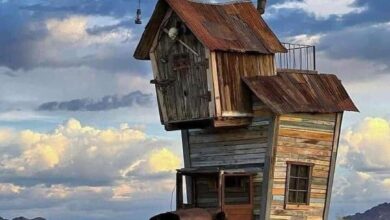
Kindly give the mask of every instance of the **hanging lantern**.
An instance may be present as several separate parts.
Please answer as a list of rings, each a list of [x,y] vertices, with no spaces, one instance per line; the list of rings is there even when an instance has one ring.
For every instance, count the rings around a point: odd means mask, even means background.
[[[138,8],[136,12],[135,24],[142,24],[141,15],[141,0],[139,0]]]
[[[141,15],[141,9],[137,9],[136,17],[135,22],[135,24],[142,24]]]

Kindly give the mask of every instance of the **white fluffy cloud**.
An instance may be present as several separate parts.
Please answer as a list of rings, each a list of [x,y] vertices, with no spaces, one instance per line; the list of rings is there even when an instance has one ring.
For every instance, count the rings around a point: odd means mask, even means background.
[[[390,170],[390,121],[382,118],[365,118],[359,125],[353,128],[349,128],[344,134],[342,141],[340,160],[341,165],[352,167],[358,171],[365,171],[386,170]]]
[[[172,175],[175,170],[181,166],[181,160],[174,151],[176,143],[149,136],[144,131],[134,128],[130,128],[128,124],[123,124],[116,128],[100,129],[84,125],[75,119],[70,119],[62,124],[52,131],[45,133],[26,130],[18,132],[4,129],[0,129],[0,144],[2,155],[0,163],[0,171],[2,175],[0,179],[0,194],[23,194],[25,190],[39,189],[51,191],[44,193],[50,197],[67,198],[75,191],[85,191],[90,188],[92,193],[99,193],[105,190],[109,190],[108,199],[115,199],[131,198],[135,194],[153,189],[162,192],[173,188]]]
[[[360,202],[369,201],[385,201],[385,199],[390,197],[390,133],[390,121],[383,118],[375,118],[367,117],[357,125],[347,129],[343,133],[339,149],[338,164],[338,169],[335,180],[334,194],[336,201]]]
[[[330,0],[304,0],[302,1],[287,1],[283,3],[277,4],[272,6],[272,8],[279,9],[301,9],[310,14],[312,14],[318,19],[325,19],[332,15],[341,16],[345,14],[352,13],[358,13],[364,10],[364,8],[355,7],[354,4],[356,0],[336,0],[338,1]]]

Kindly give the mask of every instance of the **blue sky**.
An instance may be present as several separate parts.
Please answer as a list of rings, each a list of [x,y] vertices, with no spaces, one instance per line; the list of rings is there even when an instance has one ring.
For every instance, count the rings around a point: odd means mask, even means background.
[[[29,217],[42,216],[55,220],[69,219],[100,220],[121,218],[132,219],[145,219],[155,213],[169,210],[171,193],[174,186],[174,169],[182,166],[180,137],[178,132],[165,132],[159,121],[154,89],[149,83],[152,75],[149,62],[133,60],[132,54],[156,2],[152,0],[142,0],[143,25],[136,26],[133,21],[137,4],[135,0],[60,0],[53,1],[33,0],[0,0],[0,153],[0,216],[9,218],[22,215]],[[265,19],[283,41],[317,45],[318,69],[322,72],[338,74],[362,113],[345,113],[331,212],[332,219],[366,209],[381,202],[390,201],[390,105],[388,98],[390,75],[390,3],[385,0],[269,0]]]

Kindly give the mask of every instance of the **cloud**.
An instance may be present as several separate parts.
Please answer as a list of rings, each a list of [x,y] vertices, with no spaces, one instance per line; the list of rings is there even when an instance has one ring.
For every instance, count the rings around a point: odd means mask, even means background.
[[[49,219],[106,220],[114,218],[136,219],[142,219],[146,216],[155,213],[166,211],[169,207],[171,192],[175,185],[174,171],[181,166],[181,161],[174,149],[178,149],[178,143],[152,136],[139,129],[123,124],[116,128],[100,129],[85,125],[75,119],[70,119],[48,132],[38,132],[30,130],[17,131],[9,129],[1,129],[2,138],[0,142],[0,174],[0,208],[3,217],[13,217],[17,215],[32,216],[43,216]]]
[[[336,173],[332,197],[332,214],[334,218],[363,211],[383,202],[387,202],[390,197],[390,164],[388,159],[390,156],[390,144],[389,140],[390,134],[390,121],[386,119],[378,117],[368,117],[343,131],[338,152],[337,165]]]
[[[149,165],[152,170],[152,172],[158,173],[159,172],[167,172],[175,170],[180,165],[181,161],[177,156],[167,149],[165,147],[164,149],[158,150],[153,151],[150,156],[149,161]]]
[[[6,147],[2,150],[3,157],[0,162],[0,182],[29,186],[43,184],[48,185],[87,186],[108,186],[118,181],[130,181],[153,179],[165,179],[171,172],[180,167],[181,161],[176,154],[172,152],[172,143],[149,136],[141,130],[129,128],[125,123],[118,128],[100,129],[82,125],[77,119],[70,119],[51,132],[41,133],[28,130],[16,132],[12,135],[13,140],[8,140],[9,146],[13,146],[14,150]]]
[[[117,95],[107,96],[104,97],[99,100],[94,100],[89,98],[79,99],[75,99],[70,101],[58,102],[49,102],[41,104],[38,108],[39,111],[104,111],[126,107],[132,107],[133,105],[146,106],[151,106],[153,102],[151,94],[145,94],[139,91],[137,91],[121,96]]]
[[[330,0],[324,0],[320,1],[316,0],[304,0],[302,1],[286,1],[282,3],[272,5],[271,8],[276,9],[299,9],[303,10],[309,14],[313,14],[317,19],[326,19],[333,15],[340,16],[351,13],[358,13],[363,12],[364,8],[355,6],[356,0],[340,0],[336,1]]]
[[[356,27],[350,28],[340,31],[327,34],[322,37],[319,44],[319,49],[327,54],[329,58],[338,59],[348,59],[352,58],[375,62],[379,64],[386,64],[388,69],[390,65],[389,61],[390,47],[387,42],[390,37],[390,22],[360,27]]]
[[[342,140],[342,153],[340,157],[340,165],[346,166],[360,172],[378,172],[390,170],[390,121],[382,118],[365,118],[359,125],[344,132]],[[390,173],[388,173],[389,177]]]

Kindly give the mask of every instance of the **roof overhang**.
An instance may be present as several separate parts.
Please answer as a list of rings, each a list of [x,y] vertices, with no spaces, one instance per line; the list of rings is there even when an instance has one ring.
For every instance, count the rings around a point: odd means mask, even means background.
[[[270,76],[243,77],[243,81],[256,96],[277,115],[292,113],[333,113],[347,111],[359,111],[353,102],[339,79],[334,74],[319,74],[297,73],[278,73],[278,75]]]

